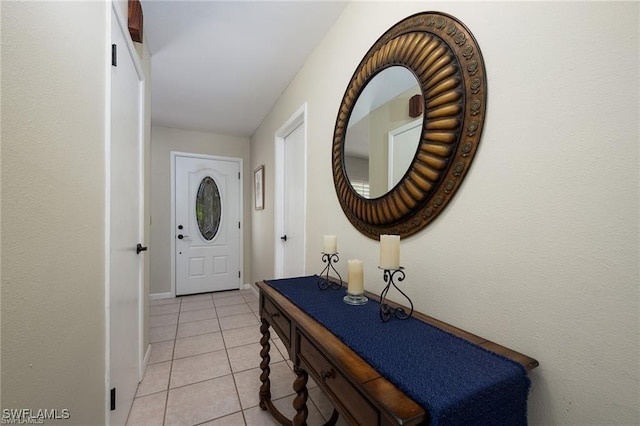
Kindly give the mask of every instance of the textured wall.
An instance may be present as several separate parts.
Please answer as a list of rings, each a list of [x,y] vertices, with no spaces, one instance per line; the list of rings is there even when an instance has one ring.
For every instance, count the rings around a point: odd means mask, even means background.
[[[103,424],[105,412],[105,269],[104,265],[105,175],[105,55],[108,7],[102,2],[3,2],[2,7],[2,291],[1,321],[2,333],[2,408],[69,409],[72,424]]]
[[[457,16],[472,30],[484,54],[488,79],[488,108],[484,135],[474,163],[458,193],[445,211],[422,232],[403,241],[401,259],[408,277],[402,284],[419,310],[537,358],[542,365],[532,373],[529,419],[531,425],[635,425],[640,417],[639,300],[639,220],[638,47],[639,3],[589,2],[352,2],[288,87],[251,140],[252,168],[266,164],[266,210],[252,212],[252,280],[273,277],[273,189],[274,133],[303,102],[308,102],[307,273],[317,273],[322,267],[319,254],[323,234],[338,234],[341,272],[345,277],[347,258],[364,259],[366,287],[375,292],[382,291],[383,281],[377,268],[378,244],[360,235],[344,217],[333,189],[330,152],[336,115],[347,83],[361,58],[382,33],[402,18],[419,11],[438,10]]]
[[[251,228],[250,214],[253,203],[250,198],[253,178],[249,153],[249,138],[215,134],[154,126],[152,130],[151,159],[151,205],[152,217],[150,254],[151,266],[151,294],[171,292],[171,238],[174,238],[171,226],[171,192],[170,151],[176,151],[221,156],[243,158],[244,205],[243,230],[244,239],[243,243],[244,253],[243,278],[245,283],[249,282],[250,274],[250,260],[249,256]]]

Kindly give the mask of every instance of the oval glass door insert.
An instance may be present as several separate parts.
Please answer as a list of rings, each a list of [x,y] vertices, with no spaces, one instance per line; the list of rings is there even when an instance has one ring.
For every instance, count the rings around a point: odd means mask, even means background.
[[[195,211],[196,213],[196,220],[201,234],[204,239],[208,241],[212,240],[216,235],[220,226],[221,216],[221,204],[220,193],[217,185],[211,177],[207,176],[201,182],[197,191]]]

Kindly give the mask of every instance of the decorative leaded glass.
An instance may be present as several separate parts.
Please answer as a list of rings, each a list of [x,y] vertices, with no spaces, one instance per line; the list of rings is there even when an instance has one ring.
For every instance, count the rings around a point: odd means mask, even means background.
[[[217,233],[220,225],[221,217],[221,204],[220,193],[217,185],[211,177],[207,176],[201,182],[199,186],[196,198],[196,204],[195,208],[197,221],[199,229],[203,237],[208,241],[212,240]]]

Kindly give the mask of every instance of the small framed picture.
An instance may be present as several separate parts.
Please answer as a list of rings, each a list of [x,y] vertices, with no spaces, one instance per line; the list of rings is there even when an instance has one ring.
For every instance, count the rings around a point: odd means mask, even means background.
[[[259,166],[254,172],[254,193],[255,209],[260,210],[264,209],[264,165]]]

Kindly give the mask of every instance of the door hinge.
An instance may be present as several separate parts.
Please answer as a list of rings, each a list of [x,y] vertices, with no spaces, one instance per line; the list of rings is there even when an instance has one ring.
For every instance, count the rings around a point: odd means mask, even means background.
[[[238,172],[238,177],[239,181],[241,178],[241,174],[242,173]]]
[[[117,46],[116,44],[112,44],[111,57],[112,66],[117,67]]]
[[[241,229],[241,222],[238,222],[238,228]]]
[[[238,277],[241,278],[241,271],[238,271]]]
[[[112,411],[116,410],[116,388],[112,388],[110,392],[110,410]]]

